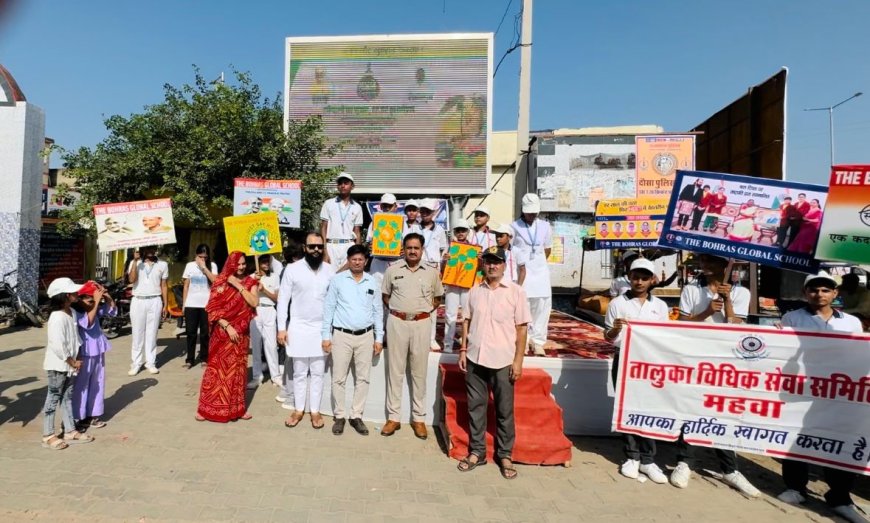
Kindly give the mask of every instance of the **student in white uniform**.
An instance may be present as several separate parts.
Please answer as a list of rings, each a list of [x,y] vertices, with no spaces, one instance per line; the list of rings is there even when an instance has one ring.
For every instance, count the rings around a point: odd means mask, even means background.
[[[552,293],[550,273],[547,261],[552,247],[551,229],[548,222],[538,219],[540,208],[540,198],[535,194],[529,193],[522,197],[522,216],[511,224],[514,230],[513,241],[513,248],[526,262],[526,277],[523,285],[528,297],[533,322],[529,325],[529,342],[536,355],[542,356],[546,354],[543,347],[547,340],[548,325],[552,304]]]
[[[132,362],[128,375],[133,376],[137,375],[143,364],[151,374],[159,374],[156,364],[156,351],[157,335],[162,315],[168,315],[168,285],[168,264],[158,259],[156,246],[149,246],[140,248],[141,260],[132,264],[128,277],[133,287],[133,296],[130,308],[130,318],[132,330],[132,346],[131,350]]]
[[[260,282],[258,293],[258,304],[255,318],[251,320],[250,331],[250,342],[252,358],[252,380],[247,384],[247,389],[256,389],[263,380],[262,359],[264,351],[272,385],[282,387],[282,376],[279,366],[277,347],[277,322],[276,303],[279,284],[278,275],[272,269],[272,256],[267,254],[259,257],[257,265],[257,272],[252,276]]]
[[[807,302],[806,307],[788,312],[782,318],[780,327],[789,327],[796,330],[858,334],[862,333],[862,325],[859,319],[849,314],[832,309],[831,304],[838,294],[836,281],[825,270],[805,277],[804,296]],[[866,512],[855,505],[850,495],[858,476],[854,473],[828,467],[822,467],[829,490],[824,496],[827,503],[836,514],[851,522],[868,521]],[[782,476],[787,489],[777,497],[782,501],[790,504],[797,505],[805,502],[808,495],[806,489],[809,479],[809,464],[786,459],[782,463]]]
[[[666,303],[650,293],[654,279],[655,265],[649,260],[635,257],[626,278],[630,283],[630,288],[610,301],[605,317],[605,339],[612,342],[621,350],[624,342],[623,328],[628,320],[642,320],[662,322],[669,320],[669,309]],[[623,433],[626,461],[620,466],[620,473],[624,476],[636,480],[641,473],[657,484],[667,483],[668,479],[654,461],[656,448],[654,440],[631,434]],[[612,366],[612,379],[615,385],[618,372],[619,352],[616,353]]]
[[[631,284],[628,277],[628,274],[632,263],[639,257],[640,253],[633,250],[627,250],[622,255],[621,259],[626,274],[613,279],[609,293],[612,299],[623,294],[631,288]]]
[[[519,252],[512,249],[513,229],[510,225],[506,224],[490,225],[490,230],[495,236],[497,247],[501,248],[505,251],[506,259],[506,266],[503,281],[516,283],[522,287],[525,279],[525,268],[526,260],[516,254]]]
[[[403,237],[411,233],[420,233],[419,215],[420,215],[419,209],[420,203],[415,199],[410,199],[405,203],[403,211],[404,211],[406,219],[404,225]]]
[[[351,244],[361,244],[361,228],[363,220],[363,213],[361,205],[351,198],[351,193],[354,186],[354,178],[346,172],[341,172],[336,179],[338,196],[325,201],[321,209],[320,216],[321,220],[320,235],[326,240],[326,250],[323,261],[332,265],[333,269],[337,270],[343,266],[346,260],[346,251]]]
[[[496,238],[488,224],[490,219],[490,210],[486,207],[480,204],[474,211],[474,226],[468,241],[475,245],[482,247],[482,252],[492,246],[496,246]]]
[[[384,274],[389,264],[399,259],[399,257],[393,257],[373,256],[371,261],[369,274],[376,278],[378,286],[382,283]],[[378,212],[383,213],[395,213],[397,206],[396,196],[390,193],[384,193],[380,200]],[[366,241],[370,247],[374,239],[373,234],[373,223],[369,225]]]
[[[293,428],[303,419],[307,402],[310,410],[312,427],[319,429],[325,425],[320,410],[326,356],[322,349],[321,329],[323,320],[324,302],[329,283],[336,271],[322,260],[324,241],[319,233],[308,233],[306,240],[304,259],[291,264],[286,267],[279,287],[277,317],[279,327],[278,342],[287,347],[287,357],[293,359],[293,387],[295,410],[285,422],[285,426]],[[288,307],[290,320],[287,328]]]
[[[443,254],[448,248],[447,236],[445,230],[434,221],[439,207],[438,202],[433,199],[425,199],[420,202],[420,233],[424,240],[423,253],[421,262],[439,271]],[[430,349],[434,351],[442,350],[436,341],[437,311],[433,311],[430,317],[431,334]]]
[[[450,285],[444,285],[445,291],[445,322],[444,345],[443,351],[446,353],[452,353],[457,329],[457,321],[460,307],[464,318],[468,315],[468,303],[469,289]],[[464,219],[461,218],[454,223],[453,230],[453,242],[463,244],[471,244],[470,239],[471,234],[470,229],[470,224]],[[449,252],[444,252],[444,262],[446,263],[449,258]]]

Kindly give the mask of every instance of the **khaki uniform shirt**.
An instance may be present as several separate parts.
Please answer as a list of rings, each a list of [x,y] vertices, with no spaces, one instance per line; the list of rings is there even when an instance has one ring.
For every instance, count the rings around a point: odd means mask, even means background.
[[[389,308],[394,311],[410,314],[417,314],[432,311],[434,298],[443,296],[444,292],[440,277],[439,271],[421,262],[417,269],[412,271],[405,260],[401,260],[388,267],[384,275],[382,286],[382,293],[389,296]]]

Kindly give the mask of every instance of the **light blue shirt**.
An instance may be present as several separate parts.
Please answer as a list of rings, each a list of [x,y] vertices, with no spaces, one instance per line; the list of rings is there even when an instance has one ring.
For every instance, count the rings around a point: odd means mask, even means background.
[[[375,341],[381,343],[384,337],[383,318],[383,306],[380,287],[375,278],[364,272],[361,280],[357,282],[349,269],[337,274],[330,283],[324,303],[322,330],[322,340],[332,340],[332,327],[338,327],[354,331],[374,327]]]

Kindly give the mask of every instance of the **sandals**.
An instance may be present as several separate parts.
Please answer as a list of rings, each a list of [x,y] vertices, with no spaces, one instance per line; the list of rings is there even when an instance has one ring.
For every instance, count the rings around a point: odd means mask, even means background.
[[[499,462],[499,466],[501,474],[505,479],[511,480],[516,478],[518,474],[516,469],[512,461],[508,458],[504,458]]]
[[[486,459],[480,457],[475,454],[470,454],[458,462],[457,469],[462,472],[468,472],[479,466],[484,465],[487,463]],[[471,461],[472,456],[477,459],[475,461]]]
[[[252,415],[246,412],[246,413],[239,418],[239,419],[247,421],[252,419]]]
[[[107,426],[107,422],[101,420],[97,418],[92,418],[88,425],[88,428],[103,428]]]
[[[314,429],[321,429],[323,428],[325,424],[321,415],[318,413],[316,418],[313,416],[311,416],[311,424]]]
[[[198,422],[202,422],[206,421],[206,418],[198,414],[195,415],[195,420]]]
[[[303,415],[297,416],[295,413],[289,417],[284,423],[286,428],[293,428],[297,426],[303,419]]]
[[[87,434],[78,431],[74,431],[64,435],[63,440],[65,442],[68,444],[80,444],[89,443],[94,441],[93,437]]]
[[[47,448],[53,450],[62,450],[68,448],[69,445],[61,438],[56,435],[51,435],[51,436],[42,438],[42,447]]]
[[[187,363],[187,362],[183,364],[182,368],[186,370],[188,370],[193,366],[191,363]]]

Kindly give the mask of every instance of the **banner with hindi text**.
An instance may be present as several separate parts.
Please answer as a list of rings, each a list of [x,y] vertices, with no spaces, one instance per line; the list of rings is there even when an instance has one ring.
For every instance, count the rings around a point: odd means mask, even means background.
[[[636,137],[636,147],[637,195],[638,199],[651,198],[668,199],[673,189],[677,170],[695,170],[695,135],[649,135]]]
[[[829,186],[828,201],[816,251],[816,257],[820,259],[865,263],[870,263],[870,165],[839,165],[833,167]]]
[[[171,201],[168,197],[160,199],[95,205],[93,209],[97,228],[97,243],[100,251],[107,252],[143,246],[173,244],[176,240]]]
[[[655,199],[614,199],[598,201],[595,216],[595,249],[630,248],[642,248],[655,246],[663,228],[669,200]]]

